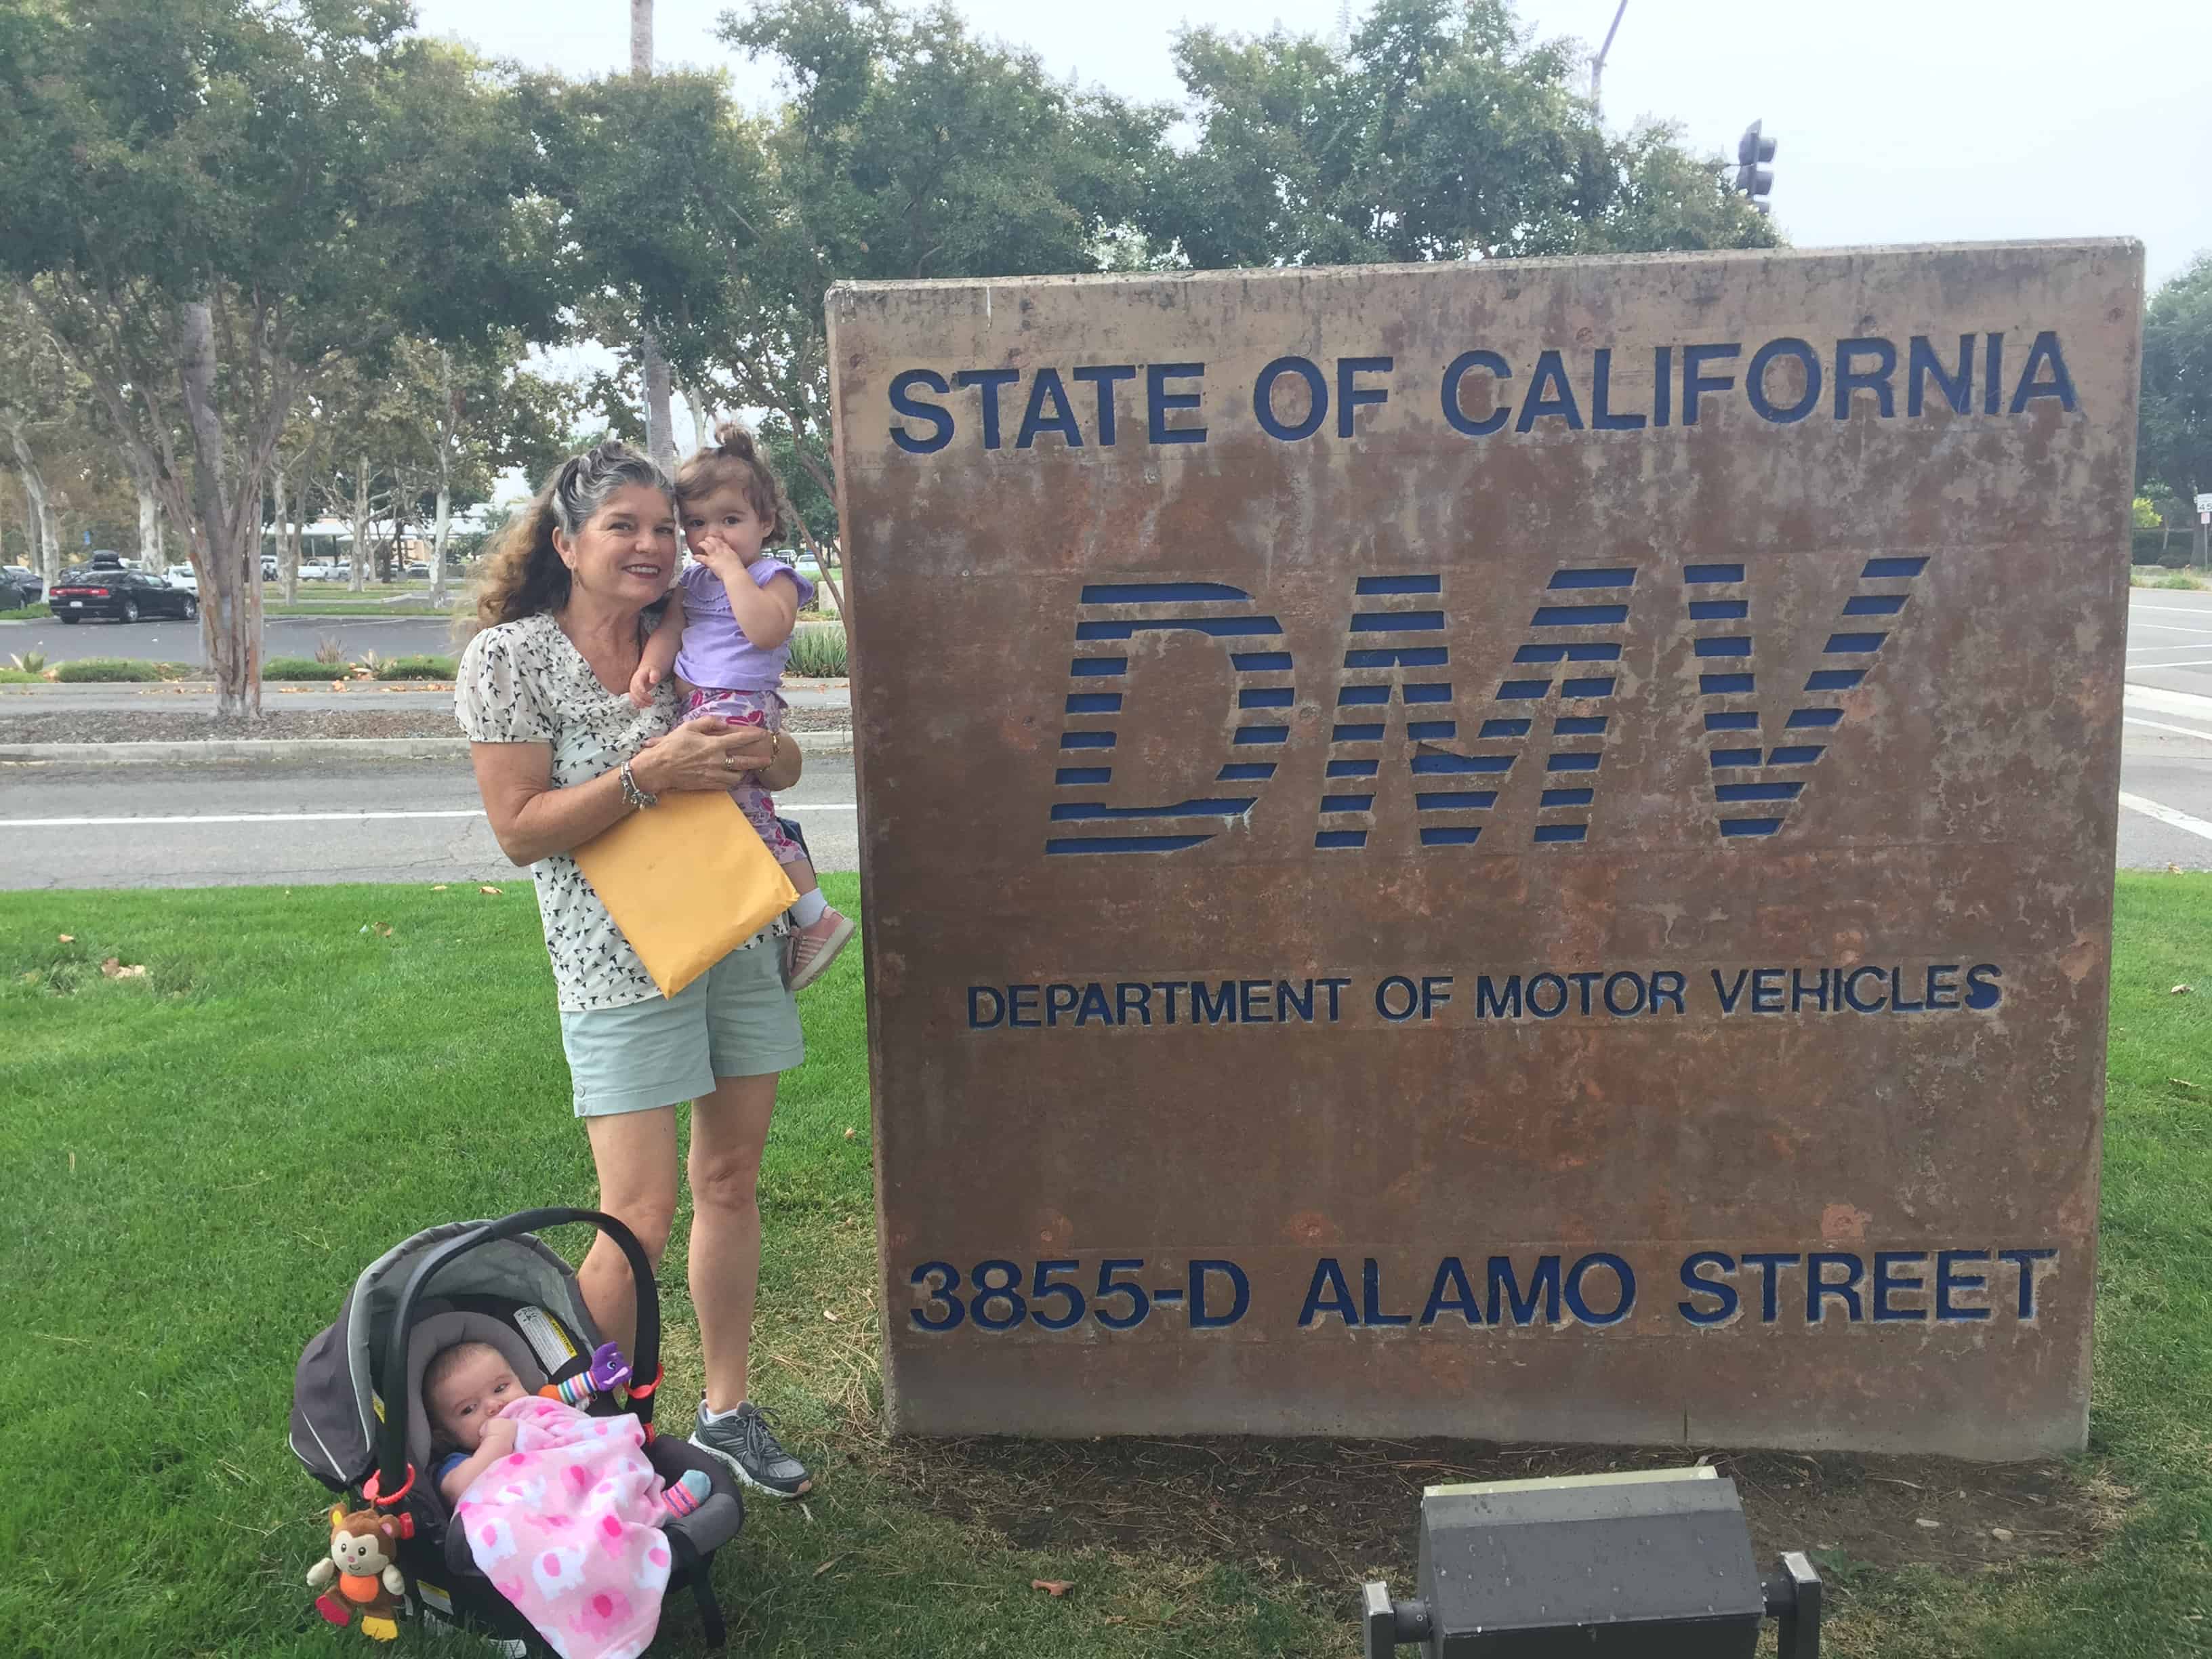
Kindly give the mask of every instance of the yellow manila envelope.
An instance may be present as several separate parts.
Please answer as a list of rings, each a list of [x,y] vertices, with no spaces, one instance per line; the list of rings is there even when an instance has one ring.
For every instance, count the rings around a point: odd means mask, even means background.
[[[665,996],[672,998],[794,902],[798,893],[734,800],[722,791],[666,793],[656,806],[635,812],[574,852],[575,861]]]

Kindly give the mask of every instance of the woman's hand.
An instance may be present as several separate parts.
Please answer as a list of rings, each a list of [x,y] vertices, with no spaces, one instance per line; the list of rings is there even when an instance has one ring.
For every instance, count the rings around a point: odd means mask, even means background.
[[[632,763],[632,776],[647,793],[727,790],[753,772],[769,766],[777,751],[777,736],[760,726],[738,724],[707,715],[649,742]]]

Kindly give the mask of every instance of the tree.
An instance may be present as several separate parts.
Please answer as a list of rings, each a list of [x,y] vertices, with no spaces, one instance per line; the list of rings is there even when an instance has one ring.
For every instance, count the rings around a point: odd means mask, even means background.
[[[77,391],[60,347],[27,302],[0,295],[0,454],[13,471],[25,497],[30,564],[51,586],[61,575],[62,543],[53,484],[50,478],[50,440],[66,419]]]
[[[755,120],[733,107],[720,77],[677,75],[545,90],[543,131],[577,258],[654,331],[690,395],[708,404],[766,410],[769,428],[791,435],[792,492],[816,504],[798,509],[799,538],[819,558],[833,596],[842,604],[819,507],[833,499],[823,295],[838,279],[1022,274],[1094,269],[1102,236],[1132,222],[1170,115],[1051,82],[1033,57],[974,40],[949,6],[908,16],[881,0],[760,0],[722,19],[726,42],[783,66],[793,96],[777,116]]]
[[[558,464],[575,410],[575,392],[570,386],[530,372],[522,366],[527,345],[517,331],[495,331],[466,349],[413,339],[399,342],[392,355],[396,377],[387,416],[400,435],[394,471],[403,481],[421,480],[419,494],[431,497],[434,528],[430,567],[431,603],[444,605],[447,560],[453,510],[488,498],[496,475],[513,467],[537,478]]]
[[[2137,466],[2137,484],[2148,494],[2170,493],[2187,506],[2196,494],[2212,491],[2212,252],[2206,252],[2159,289],[2148,306],[2144,320]]]
[[[184,538],[198,574],[220,714],[259,712],[259,544],[265,482],[295,403],[343,354],[368,354],[405,331],[459,342],[501,325],[550,337],[562,302],[534,183],[536,165],[509,86],[463,52],[404,33],[413,20],[404,0],[0,0],[0,270],[13,274],[82,374]]]
[[[1583,54],[1571,41],[1536,42],[1517,25],[1509,0],[1382,0],[1345,45],[1278,31],[1255,40],[1188,28],[1176,37],[1176,64],[1200,128],[1197,145],[1169,161],[1142,216],[1146,235],[1194,267],[1409,261],[1773,245],[1772,226],[1724,184],[1719,158],[1691,156],[1666,127],[1645,127],[1619,141],[1607,137],[1578,88]]]

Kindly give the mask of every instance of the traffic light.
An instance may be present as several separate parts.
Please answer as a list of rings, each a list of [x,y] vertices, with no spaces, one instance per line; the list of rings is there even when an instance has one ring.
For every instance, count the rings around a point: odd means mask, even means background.
[[[1754,208],[1762,214],[1771,212],[1770,195],[1775,176],[1770,165],[1776,154],[1777,140],[1762,136],[1762,121],[1754,121],[1740,137],[1735,187],[1749,197]]]

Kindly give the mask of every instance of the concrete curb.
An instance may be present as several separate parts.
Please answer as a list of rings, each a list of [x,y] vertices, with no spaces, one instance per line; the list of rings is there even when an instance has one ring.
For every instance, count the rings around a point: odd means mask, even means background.
[[[0,763],[64,763],[77,766],[109,766],[153,763],[186,764],[214,761],[285,762],[305,760],[465,759],[471,746],[465,738],[402,738],[215,739],[184,741],[0,744]],[[810,756],[826,758],[850,757],[853,734],[848,728],[794,733]]]

